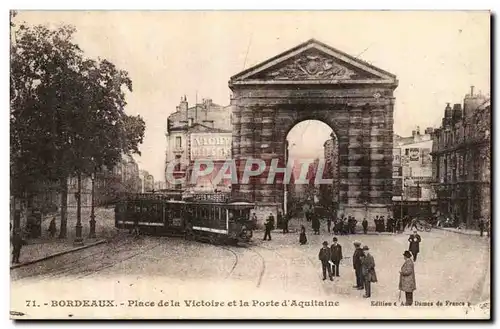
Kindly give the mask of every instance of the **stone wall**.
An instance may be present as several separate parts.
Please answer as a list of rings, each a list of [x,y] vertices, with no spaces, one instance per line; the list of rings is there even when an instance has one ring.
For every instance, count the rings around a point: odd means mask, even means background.
[[[393,86],[366,88],[368,87],[344,88],[321,86],[302,88],[295,87],[290,88],[271,86],[261,87],[257,86],[233,88],[233,97],[231,101],[233,108],[233,141],[232,150],[234,158],[243,162],[238,168],[240,178],[244,167],[244,161],[250,157],[261,159],[269,164],[272,159],[278,159],[284,164],[287,133],[298,123],[307,120],[319,120],[329,125],[338,137],[339,144],[339,179],[340,183],[339,200],[339,213],[353,215],[362,219],[367,213],[370,218],[376,214],[388,216],[392,208],[392,160],[393,138]],[[254,202],[262,204],[283,203],[283,188],[280,180],[275,180],[273,184],[267,184],[267,171],[247,184],[240,184],[233,186],[233,190],[246,193],[253,196]]]

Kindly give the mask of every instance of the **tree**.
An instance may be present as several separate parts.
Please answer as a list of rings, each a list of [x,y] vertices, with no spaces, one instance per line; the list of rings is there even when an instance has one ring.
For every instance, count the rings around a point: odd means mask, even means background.
[[[126,105],[125,90],[132,91],[132,82],[126,71],[119,70],[110,61],[85,59],[81,50],[72,40],[75,28],[66,25],[53,31],[43,26],[28,27],[22,24],[14,31],[14,43],[11,50],[11,185],[17,193],[28,192],[34,182],[47,180],[51,181],[58,180],[61,185],[61,237],[66,237],[67,178],[74,174],[80,179],[82,175],[90,175],[103,166],[110,168],[120,161],[122,153],[139,153],[138,146],[143,140],[145,125],[141,117],[127,116],[124,111]],[[80,218],[80,203],[78,203],[78,218]]]

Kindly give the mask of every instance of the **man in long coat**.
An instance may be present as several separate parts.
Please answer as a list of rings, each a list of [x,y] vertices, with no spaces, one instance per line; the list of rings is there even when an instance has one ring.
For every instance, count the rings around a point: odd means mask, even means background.
[[[319,217],[317,213],[312,213],[312,228],[315,234],[319,235],[320,225]]]
[[[362,249],[361,248],[361,243],[357,241],[354,242],[355,250],[353,256],[353,267],[355,272],[356,280],[356,285],[352,287],[357,289],[360,290],[364,289],[363,281],[362,276],[362,267],[361,260],[360,258],[363,253]]]
[[[337,237],[333,237],[333,242],[330,248],[331,250],[331,261],[333,262],[334,266],[333,276],[339,277],[339,268],[340,262],[343,258],[342,253],[342,248],[340,244],[338,244],[338,240]]]
[[[19,260],[22,247],[26,243],[22,236],[22,232],[21,229],[17,228],[18,229],[15,229],[13,234],[11,244],[12,242],[12,263],[16,264],[21,262]]]
[[[371,298],[371,283],[377,282],[377,278],[375,270],[375,262],[373,256],[369,253],[369,249],[366,245],[362,248],[363,252],[361,256],[362,268],[362,275],[364,283],[365,289],[365,293],[364,298]]]
[[[412,255],[409,251],[405,251],[403,255],[405,260],[404,264],[402,266],[400,271],[399,290],[405,292],[406,297],[406,301],[405,305],[410,306],[413,302],[413,293],[416,288],[416,284],[414,268],[414,264],[412,260]]]
[[[362,225],[364,234],[367,234],[368,222],[365,217],[362,222]]]
[[[320,249],[318,257],[322,264],[323,281],[324,280],[326,280],[326,272],[328,272],[328,275],[331,281],[333,281],[331,269],[329,261],[330,261],[331,257],[330,247],[329,249],[328,246],[328,242],[324,241],[323,243],[323,247]]]
[[[412,254],[414,263],[417,259],[417,256],[419,252],[419,245],[421,241],[421,237],[420,236],[415,229],[412,235],[411,234],[408,240],[409,242],[409,250]]]

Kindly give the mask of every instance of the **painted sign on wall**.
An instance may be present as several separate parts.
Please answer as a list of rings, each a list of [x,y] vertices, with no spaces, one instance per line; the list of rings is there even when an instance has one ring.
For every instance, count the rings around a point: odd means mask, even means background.
[[[214,160],[223,160],[231,158],[231,151],[232,133],[192,133],[190,136],[190,152],[191,160],[201,159]]]
[[[418,148],[410,148],[409,151],[409,161],[412,162],[418,162],[420,159],[420,149]]]

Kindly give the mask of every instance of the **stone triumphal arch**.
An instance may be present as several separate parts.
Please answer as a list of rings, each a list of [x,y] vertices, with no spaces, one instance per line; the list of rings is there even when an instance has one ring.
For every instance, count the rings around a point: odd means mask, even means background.
[[[232,148],[233,158],[239,163],[238,170],[243,171],[243,162],[250,158],[257,158],[266,161],[277,158],[284,159],[287,133],[296,123],[311,119],[319,120],[329,125],[338,138],[339,170],[339,214],[354,215],[359,220],[365,216],[390,215],[392,199],[392,175],[394,91],[398,84],[396,76],[315,40],[310,40],[231,77],[229,86],[233,93],[231,100],[233,115],[233,133]],[[282,208],[284,188],[280,180],[268,185],[265,176],[260,176],[246,184],[239,183],[233,186],[234,193],[251,195],[257,205],[256,212],[267,215]]]

